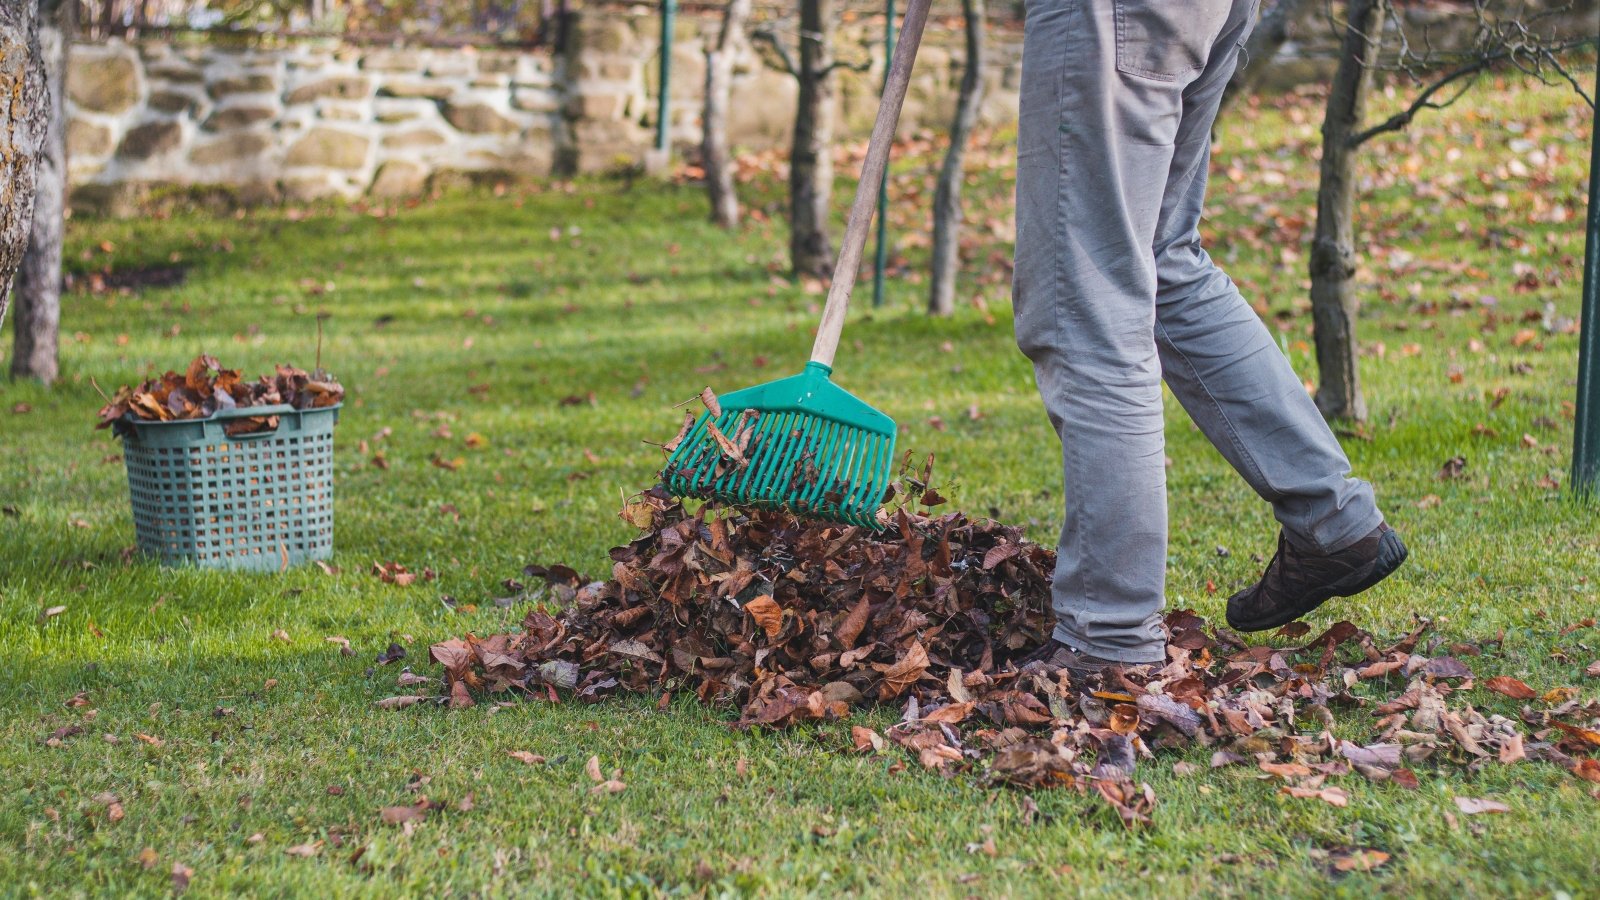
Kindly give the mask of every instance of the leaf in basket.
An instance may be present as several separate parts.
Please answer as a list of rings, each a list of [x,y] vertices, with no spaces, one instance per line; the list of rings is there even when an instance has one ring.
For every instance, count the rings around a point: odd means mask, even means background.
[[[271,430],[277,428],[279,421],[279,416],[255,416],[237,419],[227,422],[224,426],[224,433],[231,437]]]
[[[138,417],[148,420],[166,421],[172,418],[171,414],[154,394],[147,392],[135,393],[130,401],[130,408]]]
[[[184,386],[196,394],[202,394],[209,393],[211,386],[210,372],[221,370],[221,364],[214,356],[204,354],[196,356],[189,365],[184,380]]]

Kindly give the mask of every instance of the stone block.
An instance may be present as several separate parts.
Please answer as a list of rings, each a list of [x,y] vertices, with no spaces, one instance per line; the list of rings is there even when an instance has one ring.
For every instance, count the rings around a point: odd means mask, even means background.
[[[138,104],[143,88],[143,79],[139,62],[133,51],[122,45],[108,45],[103,47],[77,46],[69,55],[67,89],[69,98],[79,109],[107,113],[123,113]]]
[[[192,115],[207,102],[203,96],[185,91],[158,90],[152,92],[147,101],[147,106],[152,109],[166,113]]]
[[[198,67],[173,58],[150,66],[146,69],[146,73],[152,81],[164,81],[180,84],[192,84],[204,82],[204,72]],[[75,45],[74,53],[79,52]]]
[[[214,97],[219,98],[234,94],[259,93],[278,93],[278,80],[273,72],[247,72],[218,78],[207,83],[207,91]]]
[[[420,70],[422,62],[420,53],[414,50],[404,49],[375,49],[366,53],[361,60],[360,65],[362,69],[378,72],[416,72]]]
[[[124,136],[117,150],[117,156],[125,159],[144,160],[169,152],[179,147],[183,140],[182,124],[174,120],[159,120],[142,124],[130,129]]]
[[[411,80],[387,80],[378,87],[377,95],[381,97],[444,99],[455,93],[455,87],[448,83]]]
[[[476,54],[471,52],[435,50],[430,55],[426,63],[425,70],[427,76],[435,78],[452,78],[463,79],[472,77],[478,71]]]
[[[320,118],[331,121],[354,122],[360,122],[366,120],[366,115],[359,105],[327,103],[322,105],[319,112]]]
[[[551,173],[554,147],[548,144],[533,144],[529,143],[511,153],[497,153],[479,151],[468,154],[464,161],[478,171],[514,176],[518,178],[541,177]]]
[[[217,108],[206,120],[203,127],[209,131],[220,131],[244,127],[259,122],[275,118],[279,113],[275,107],[246,104],[235,104]]]
[[[321,126],[314,128],[290,147],[285,159],[286,166],[310,166],[352,170],[359,169],[365,165],[371,141],[367,136]]]
[[[66,134],[67,150],[69,159],[83,157],[102,157],[111,153],[113,148],[112,132],[108,127],[79,118],[72,118],[68,123]]]
[[[381,123],[393,123],[438,118],[438,104],[431,100],[416,98],[386,98],[380,97],[373,102],[374,119]]]
[[[271,136],[258,130],[234,133],[195,147],[189,152],[189,160],[196,165],[208,166],[250,161],[262,155],[272,146]]]
[[[426,180],[426,190],[431,193],[444,192],[467,189],[475,184],[474,178],[478,173],[453,168],[437,169]]]
[[[602,80],[622,82],[631,82],[639,72],[637,63],[625,58],[613,58],[598,61],[595,67],[595,72],[598,78]]]
[[[584,51],[605,54],[629,54],[635,50],[638,39],[629,23],[624,20],[612,17],[600,18],[580,18],[578,39]]]
[[[515,134],[521,130],[520,124],[506,116],[488,104],[479,102],[458,103],[446,103],[443,109],[444,118],[457,129],[468,134]]]
[[[512,108],[529,112],[544,113],[554,113],[561,109],[561,99],[558,93],[554,91],[531,88],[519,88],[512,97]]]
[[[478,71],[485,74],[499,74],[512,75],[518,72],[520,54],[514,52],[500,51],[487,51],[479,55]]]
[[[368,190],[371,196],[385,198],[410,197],[421,194],[426,187],[428,171],[426,167],[418,163],[401,160],[392,160],[382,164]]]
[[[293,104],[308,102],[323,98],[354,100],[366,98],[371,86],[370,78],[354,75],[342,75],[329,77],[304,83],[290,91],[286,98],[286,103]]]
[[[448,142],[448,138],[437,130],[430,128],[416,128],[387,135],[381,139],[381,145],[388,149],[412,149],[433,147],[442,145]]]
[[[304,202],[345,195],[344,182],[332,173],[320,172],[293,175],[282,179],[283,193],[286,199]]]
[[[568,101],[567,114],[570,118],[588,120],[614,120],[622,117],[627,105],[627,97],[621,93],[596,91],[573,95]]]

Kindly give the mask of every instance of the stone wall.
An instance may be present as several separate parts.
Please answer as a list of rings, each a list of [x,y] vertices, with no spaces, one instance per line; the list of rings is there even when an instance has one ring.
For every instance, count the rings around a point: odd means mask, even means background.
[[[248,203],[358,196],[401,197],[444,185],[556,174],[601,172],[642,163],[654,140],[660,27],[654,12],[637,7],[577,15],[560,51],[457,48],[370,48],[325,41],[285,42],[270,46],[214,41],[79,44],[73,48],[68,88],[70,166],[76,208],[128,215],[153,191],[172,186],[221,186],[233,202]],[[733,145],[758,150],[787,143],[797,92],[796,80],[747,43],[738,50],[729,125]],[[677,20],[670,105],[673,143],[691,152],[698,145],[705,45],[721,24],[714,14],[685,14]],[[931,25],[902,118],[905,133],[949,119],[960,74],[961,35]],[[869,70],[839,72],[838,109],[843,134],[869,130],[882,71],[880,25],[861,22],[840,28],[838,57],[870,66]],[[995,34],[986,120],[1014,119],[1021,35],[1001,27]]]
[[[175,46],[160,42],[74,46],[68,83],[69,155],[75,205],[119,212],[154,187],[166,185],[223,185],[245,202],[370,194],[382,197],[413,195],[439,183],[511,175],[546,175],[556,169],[567,144],[558,58],[503,50],[355,48],[331,43],[298,43],[271,49],[218,45]]]
[[[231,201],[248,203],[333,196],[409,197],[440,186],[555,174],[600,172],[643,163],[653,142],[658,86],[659,19],[651,7],[589,8],[573,16],[564,46],[554,52],[488,48],[372,48],[332,41],[287,41],[264,35],[250,44],[220,38],[74,46],[68,88],[70,164],[76,208],[132,212],[148,193],[167,185],[219,185]],[[737,49],[729,117],[730,140],[736,148],[761,149],[787,143],[798,87],[768,50],[747,43]],[[963,38],[952,18],[930,20],[901,119],[901,134],[948,127],[961,74]],[[869,132],[882,76],[881,17],[849,12],[836,37],[836,58],[868,68],[838,71],[838,134],[859,137]],[[677,18],[669,114],[673,144],[690,154],[699,143],[705,47],[721,26],[718,14],[691,11]],[[1267,81],[1276,87],[1327,76],[1337,41],[1324,7],[1311,3]],[[988,51],[989,84],[981,119],[993,125],[1015,120],[1022,37],[1016,24],[992,23]],[[1435,38],[1461,30],[1462,14],[1407,6],[1416,27],[1428,23]],[[1565,18],[1580,31],[1592,25],[1596,0],[1577,0]],[[1446,45],[1471,38],[1469,32],[1439,41]]]

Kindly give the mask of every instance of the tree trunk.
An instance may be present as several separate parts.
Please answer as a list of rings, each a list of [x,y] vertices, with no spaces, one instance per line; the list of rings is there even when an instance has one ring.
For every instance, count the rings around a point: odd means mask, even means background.
[[[1357,265],[1354,247],[1353,205],[1356,148],[1351,139],[1358,132],[1388,10],[1386,0],[1351,0],[1347,12],[1347,26],[1322,125],[1323,145],[1317,203],[1317,216],[1309,263],[1315,344],[1320,378],[1315,400],[1325,418],[1364,421],[1367,412],[1360,388],[1357,369],[1356,320],[1359,304],[1352,281]]]
[[[932,268],[928,311],[930,315],[946,316],[952,314],[960,260],[959,240],[962,221],[961,192],[964,156],[969,137],[979,115],[984,89],[985,0],[962,0],[965,29],[966,57],[949,147],[938,179],[933,207]]]
[[[799,95],[790,160],[789,187],[790,194],[791,262],[794,274],[826,278],[832,275],[833,251],[827,229],[831,205],[833,170],[831,157],[834,80],[832,70],[833,0],[800,0]]]
[[[9,98],[0,104],[0,326],[4,323],[13,277],[21,262],[32,227],[36,168],[44,143],[49,117],[44,71],[40,58],[37,30],[37,2],[0,2],[0,98]]]
[[[740,216],[738,197],[735,188],[727,136],[727,114],[731,84],[734,52],[743,33],[751,9],[751,0],[728,0],[718,37],[706,50],[706,80],[703,119],[702,162],[711,210],[712,221],[720,227],[729,229],[737,227]]]
[[[16,278],[14,354],[10,365],[13,378],[34,378],[49,384],[58,378],[58,341],[67,183],[64,98],[68,48],[75,29],[77,0],[39,0],[39,44],[46,77],[49,111],[48,129],[36,172],[36,191],[31,231],[26,252]]]
[[[1246,42],[1238,65],[1224,91],[1221,103],[1223,111],[1240,98],[1252,93],[1264,73],[1290,36],[1290,27],[1299,17],[1301,12],[1311,0],[1268,0],[1269,5],[1263,10],[1257,23]]]

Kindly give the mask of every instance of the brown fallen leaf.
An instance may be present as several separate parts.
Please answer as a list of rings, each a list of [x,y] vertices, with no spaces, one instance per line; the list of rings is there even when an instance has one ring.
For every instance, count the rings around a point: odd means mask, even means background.
[[[159,857],[156,851],[151,847],[145,846],[139,853],[137,858],[142,868],[148,871],[154,868],[159,863]]]
[[[1482,685],[1487,689],[1518,700],[1530,700],[1539,695],[1525,683],[1513,677],[1499,675],[1483,680]]]
[[[782,628],[782,609],[770,595],[763,594],[745,603],[744,610],[766,634],[769,639],[776,638]]]
[[[174,862],[170,874],[173,891],[180,894],[186,891],[190,885],[193,875],[193,869],[179,862]]]
[[[1336,787],[1318,788],[1307,788],[1290,785],[1285,785],[1280,791],[1294,797],[1304,799],[1317,799],[1336,807],[1346,807],[1349,802],[1349,794],[1341,788]]]
[[[432,697],[416,695],[398,696],[386,698],[376,701],[374,705],[381,709],[399,709],[422,702],[437,699]]]
[[[1454,800],[1455,804],[1460,811],[1466,815],[1495,814],[1507,813],[1511,809],[1506,805],[1497,801],[1479,798],[1456,796]]]
[[[107,820],[114,823],[122,820],[125,816],[125,811],[122,803],[116,794],[109,792],[99,792],[92,798],[94,802],[105,807]]]
[[[678,433],[668,441],[661,445],[663,450],[669,453],[675,451],[688,436],[696,421],[695,415],[689,411],[685,411],[684,419]]]
[[[517,751],[508,751],[508,756],[525,764],[532,765],[542,764],[546,761],[546,757],[527,751],[519,750]]]
[[[1309,767],[1299,763],[1282,763],[1260,762],[1259,766],[1260,770],[1270,775],[1287,780],[1309,776],[1313,774]]]
[[[1334,855],[1332,866],[1335,871],[1343,873],[1352,872],[1369,872],[1378,869],[1390,860],[1390,854],[1379,850],[1367,848],[1354,848],[1347,851],[1338,852]]]
[[[862,726],[851,726],[851,733],[854,749],[859,753],[882,752],[887,746],[887,742],[873,729]]]
[[[428,808],[426,802],[415,805],[409,805],[387,806],[380,809],[380,818],[386,825],[402,825],[423,820],[426,816]]]
[[[285,849],[284,854],[299,858],[310,858],[318,856],[324,844],[322,840],[300,844]]]
[[[707,385],[700,394],[699,398],[713,419],[722,416],[722,408],[717,396],[713,391],[711,387]]]

